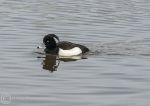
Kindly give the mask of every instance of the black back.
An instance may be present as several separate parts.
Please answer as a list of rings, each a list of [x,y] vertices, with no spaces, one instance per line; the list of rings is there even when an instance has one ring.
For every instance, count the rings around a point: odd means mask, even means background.
[[[85,53],[89,51],[90,50],[86,47],[82,45],[73,43],[67,41],[63,41],[61,42],[60,42],[57,44],[59,48],[61,48],[65,50],[67,50],[71,49],[75,47],[79,47],[82,51],[82,53]]]

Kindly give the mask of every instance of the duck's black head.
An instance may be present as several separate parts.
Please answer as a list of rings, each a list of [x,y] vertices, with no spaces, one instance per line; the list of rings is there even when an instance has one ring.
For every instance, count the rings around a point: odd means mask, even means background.
[[[47,35],[43,38],[43,42],[45,45],[46,49],[51,50],[53,50],[57,48],[57,44],[56,41],[57,39],[59,41],[58,35],[57,37],[55,34],[49,34]],[[56,39],[56,40],[55,40],[55,39]]]

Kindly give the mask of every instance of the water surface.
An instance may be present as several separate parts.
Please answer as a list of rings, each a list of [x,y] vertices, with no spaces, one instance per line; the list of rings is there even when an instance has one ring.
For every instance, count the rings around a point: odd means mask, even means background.
[[[62,106],[107,106],[149,106],[150,90],[150,68],[149,64],[150,58],[150,11],[150,1],[142,0],[65,0],[34,0],[30,1],[24,0],[1,0],[0,3],[0,68],[0,90],[1,100],[0,105],[4,105],[7,104],[13,106]],[[77,43],[80,43],[89,47],[91,51],[87,57],[89,59],[83,59],[75,61],[60,61],[54,56],[44,56],[46,55],[36,53],[36,47],[42,44],[42,37],[49,33],[54,33],[58,35],[60,39]]]

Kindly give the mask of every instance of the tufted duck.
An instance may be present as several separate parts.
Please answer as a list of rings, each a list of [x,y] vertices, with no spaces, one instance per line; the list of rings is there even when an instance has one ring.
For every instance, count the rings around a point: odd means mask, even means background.
[[[43,42],[44,44],[46,48],[45,47],[45,52],[47,53],[56,54],[60,56],[65,56],[63,57],[69,56],[73,56],[82,55],[88,52],[89,50],[88,48],[82,45],[73,43],[66,41],[60,41],[58,37],[59,36],[57,36],[54,34],[49,34],[45,36],[44,35]],[[59,42],[56,42],[57,41]]]

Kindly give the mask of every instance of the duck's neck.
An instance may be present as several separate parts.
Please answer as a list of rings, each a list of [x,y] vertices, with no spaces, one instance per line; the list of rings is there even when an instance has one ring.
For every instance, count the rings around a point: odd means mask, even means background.
[[[45,50],[44,50],[46,53],[55,54],[57,55],[59,51],[59,48],[57,47],[53,48],[48,49],[50,48],[45,48]]]

